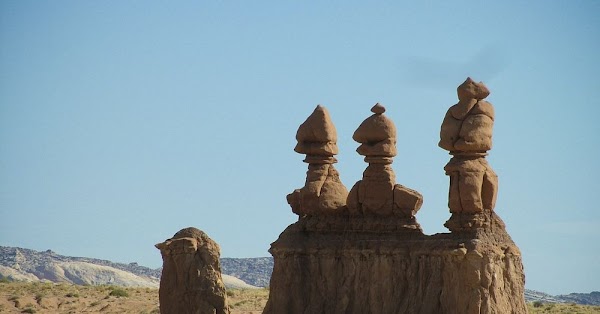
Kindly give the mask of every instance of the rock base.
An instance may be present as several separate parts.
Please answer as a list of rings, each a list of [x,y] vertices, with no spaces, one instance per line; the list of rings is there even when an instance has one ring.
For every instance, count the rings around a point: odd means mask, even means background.
[[[424,235],[414,218],[333,216],[301,218],[298,222],[289,226],[272,245],[271,250],[275,263],[270,285],[270,298],[263,313],[493,313],[527,313],[524,295],[524,275],[520,252],[505,230],[502,220],[493,213],[487,213],[487,226],[449,234]]]

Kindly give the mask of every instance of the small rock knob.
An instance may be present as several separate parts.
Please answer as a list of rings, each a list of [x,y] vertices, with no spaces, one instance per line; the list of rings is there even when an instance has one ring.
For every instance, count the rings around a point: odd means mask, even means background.
[[[385,111],[386,110],[384,106],[378,103],[377,103],[371,108],[371,112],[375,113],[376,114],[383,114]]]

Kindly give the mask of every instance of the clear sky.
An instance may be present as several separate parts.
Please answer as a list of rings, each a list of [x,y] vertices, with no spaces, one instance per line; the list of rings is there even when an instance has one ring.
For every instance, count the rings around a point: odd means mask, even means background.
[[[494,147],[488,159],[501,181],[496,209],[523,254],[527,288],[554,294],[600,290],[600,165],[600,1],[226,1],[18,1],[0,1],[0,245],[52,250],[65,255],[94,257],[158,267],[163,263],[154,246],[185,226],[196,226],[220,243],[223,257],[267,257],[269,245],[295,218],[284,196],[304,184],[306,166],[294,151],[296,130],[318,103],[327,107],[338,130],[340,152],[337,167],[348,189],[360,178],[366,165],[350,137],[377,101],[385,105],[398,130],[398,154],[393,165],[399,183],[422,192],[425,202],[417,218],[427,234],[446,232],[448,179],[442,170],[450,156],[437,146],[440,124],[448,107],[456,103],[456,88],[468,76],[484,81],[492,92],[488,99],[495,107]]]

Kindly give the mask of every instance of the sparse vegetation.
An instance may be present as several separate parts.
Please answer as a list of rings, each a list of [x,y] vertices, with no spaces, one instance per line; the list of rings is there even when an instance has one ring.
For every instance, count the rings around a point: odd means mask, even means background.
[[[158,314],[158,289],[148,288],[143,289],[108,286],[81,286],[64,284],[12,282],[8,284],[0,284],[0,313],[34,313],[38,314],[51,313],[99,313],[104,308],[103,313],[107,311],[111,313],[139,313]],[[256,314],[261,313],[268,299],[268,289],[227,289],[228,302],[231,307],[232,314]],[[588,306],[573,304],[538,303],[534,302],[528,304],[529,314],[600,314],[600,306]],[[116,297],[109,295],[117,289],[126,292],[129,297]],[[122,292],[114,292],[118,295]],[[66,297],[68,293],[72,297]]]
[[[528,309],[530,314],[600,314],[600,306],[589,306],[574,304],[545,303],[537,301],[528,304]]]
[[[11,282],[0,285],[0,313],[34,313],[38,314],[55,313],[136,313],[159,314],[158,289],[154,288],[132,288],[109,286],[85,286],[66,284],[42,283]],[[257,314],[261,313],[267,301],[269,291],[265,289],[246,290],[242,289],[227,289],[228,302],[232,310],[232,314]]]
[[[115,287],[113,287],[110,292],[109,294],[110,296],[121,297],[129,297],[129,293],[125,290],[121,288]]]

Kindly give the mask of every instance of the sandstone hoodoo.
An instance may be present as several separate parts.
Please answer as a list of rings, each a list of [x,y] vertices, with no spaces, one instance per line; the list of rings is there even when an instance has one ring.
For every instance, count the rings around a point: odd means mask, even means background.
[[[219,245],[198,229],[190,227],[180,230],[170,239],[155,245],[160,250],[163,260],[163,267],[159,290],[160,312],[164,314],[179,314],[183,313],[198,314],[226,314],[230,313],[227,303],[225,287],[222,278],[219,258],[220,254]]]
[[[474,224],[486,223],[486,218],[494,208],[498,189],[498,177],[484,158],[492,147],[492,130],[494,119],[494,107],[484,99],[491,93],[482,82],[476,83],[469,77],[465,82],[459,86],[457,90],[459,102],[449,108],[441,126],[439,147],[449,151],[453,157],[444,168],[450,179],[449,200],[448,204],[453,217],[445,225],[452,231],[467,231],[473,229]]]
[[[333,157],[338,153],[336,130],[325,107],[318,105],[313,112],[298,129],[296,136],[298,142],[294,150],[299,153],[307,155],[304,162],[309,163],[305,185],[302,189],[297,189],[287,196],[288,203],[292,206],[292,211],[300,216],[310,215],[327,214],[334,212],[345,206],[348,192],[340,180],[339,175],[333,164],[338,161]]]
[[[396,183],[395,174],[391,166],[393,158],[397,154],[396,143],[396,128],[393,122],[384,115],[385,108],[378,103],[371,109],[374,114],[365,120],[354,133],[353,139],[362,144],[356,149],[359,154],[365,156],[365,161],[370,164],[363,173],[363,179],[357,182],[351,190],[347,202],[349,212],[354,215],[377,215],[388,216],[393,214],[403,218],[412,219],[421,206],[423,201],[421,194]]]
[[[353,137],[360,145],[356,152],[364,156],[368,165],[361,180],[351,189],[345,202],[326,209],[305,201],[298,221],[287,228],[271,246],[270,251],[274,258],[274,267],[270,285],[270,297],[263,313],[527,313],[524,296],[524,277],[520,251],[507,233],[503,222],[493,211],[497,190],[497,177],[484,158],[491,145],[491,128],[493,121],[493,107],[483,99],[490,93],[484,85],[468,79],[459,89],[459,103],[451,108],[442,125],[440,145],[454,156],[445,169],[451,180],[449,204],[452,217],[446,224],[451,232],[428,236],[423,234],[415,216],[423,202],[422,194],[397,183],[391,164],[396,152],[396,126],[385,115],[386,109],[377,103],[372,109],[373,114],[358,127]],[[318,197],[340,198],[338,193],[328,194],[330,189],[321,189]],[[298,213],[298,203],[290,202],[294,212]],[[325,144],[324,136],[318,140]]]

